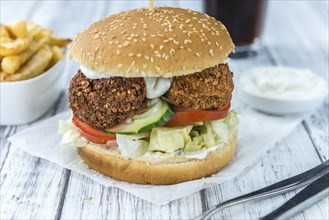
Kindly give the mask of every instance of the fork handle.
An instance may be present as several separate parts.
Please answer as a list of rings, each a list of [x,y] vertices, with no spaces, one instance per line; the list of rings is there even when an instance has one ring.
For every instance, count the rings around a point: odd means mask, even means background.
[[[218,211],[224,208],[241,203],[252,200],[257,199],[262,199],[270,197],[290,191],[308,185],[316,179],[324,175],[325,174],[329,173],[329,159],[321,164],[309,170],[297,175],[281,181],[274,184],[258,190],[241,196],[237,197],[216,205],[195,218],[193,219],[196,220],[207,219]]]
[[[293,216],[318,202],[319,201],[329,196],[329,191],[325,190],[329,187],[329,172],[315,181],[301,191],[292,198],[285,203],[280,207],[271,213],[260,219],[263,220],[286,219],[288,219]]]

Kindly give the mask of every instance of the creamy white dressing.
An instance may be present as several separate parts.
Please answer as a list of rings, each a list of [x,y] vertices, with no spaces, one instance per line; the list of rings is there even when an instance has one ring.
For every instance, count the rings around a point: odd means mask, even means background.
[[[210,152],[216,151],[219,147],[224,146],[224,143],[217,145],[212,147],[191,153],[183,155],[187,158],[192,159],[201,159],[199,160],[206,158]]]
[[[166,93],[169,89],[171,85],[172,80],[171,78],[151,77],[144,77],[144,79],[146,86],[147,91],[146,94],[146,98],[151,99],[157,98],[161,96]],[[82,65],[79,66],[81,70],[87,78],[92,79],[112,78],[111,77],[111,76],[107,74],[102,74],[92,70]]]
[[[106,74],[102,74],[92,70],[82,65],[80,65],[80,69],[87,78],[92,79],[98,79],[107,78],[111,78],[111,76]]]
[[[147,90],[146,95],[147,98],[150,99],[158,98],[159,97],[166,93],[169,89],[171,85],[172,79],[170,78],[152,77],[144,77],[145,82]]]
[[[261,96],[270,98],[283,99],[292,99],[297,100],[314,98],[322,95],[327,92],[327,87],[325,81],[310,71],[305,69],[299,69],[283,67],[263,67],[261,68],[256,68],[241,76],[239,81],[240,85],[244,90],[253,94]]]

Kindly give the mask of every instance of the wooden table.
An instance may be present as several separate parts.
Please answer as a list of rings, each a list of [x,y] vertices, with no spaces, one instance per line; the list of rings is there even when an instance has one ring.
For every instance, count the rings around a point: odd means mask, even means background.
[[[328,99],[324,105],[301,123],[288,135],[277,143],[267,155],[249,171],[241,175],[235,180],[206,189],[160,207],[144,201],[130,194],[116,188],[105,187],[81,175],[62,168],[54,164],[27,154],[11,146],[7,138],[17,132],[34,124],[34,123],[21,126],[1,126],[1,214],[0,219],[146,219],[189,219],[199,214],[206,209],[220,202],[242,194],[250,192],[306,170],[328,159],[329,155],[328,140]],[[233,59],[230,65],[233,71],[237,75],[249,68],[263,65],[283,65],[308,68],[328,80],[328,1],[271,1],[268,8],[263,39],[263,46],[257,56],[245,59]],[[55,34],[65,37],[72,37],[91,23],[103,17],[125,9],[147,6],[148,1],[38,1],[1,1],[1,24],[16,19],[28,19],[55,30]],[[215,219],[254,219],[267,213],[276,208],[297,193],[292,192],[284,195],[260,201],[251,202],[226,209],[216,215]],[[328,198],[295,217],[295,219],[329,219]],[[53,115],[68,109],[65,91],[55,105],[40,121]],[[167,1],[166,4],[202,10],[202,1]],[[68,83],[70,77],[75,74],[78,68],[76,64],[70,62],[66,69]],[[164,2],[155,2],[160,5]]]

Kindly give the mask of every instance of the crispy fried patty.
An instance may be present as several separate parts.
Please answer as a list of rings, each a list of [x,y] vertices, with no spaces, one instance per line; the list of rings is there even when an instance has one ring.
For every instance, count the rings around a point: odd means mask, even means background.
[[[136,111],[140,109],[145,98],[146,92],[146,87],[143,78],[131,78],[115,77],[104,79],[89,79],[79,70],[77,74],[72,79],[68,90],[69,104],[74,116],[79,120],[88,124],[98,129],[103,129],[112,127],[128,118],[132,117]]]
[[[231,100],[233,88],[234,88],[232,77],[232,73],[231,73],[227,64],[220,64],[216,66],[190,75],[174,77],[172,84],[170,88],[165,95],[166,98],[169,99],[172,104],[180,106],[188,107],[196,109],[214,109],[219,108],[223,106]]]

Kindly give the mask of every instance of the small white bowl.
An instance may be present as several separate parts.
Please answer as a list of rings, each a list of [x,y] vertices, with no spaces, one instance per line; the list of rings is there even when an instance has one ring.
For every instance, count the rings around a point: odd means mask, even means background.
[[[54,104],[58,98],[63,87],[64,71],[66,63],[66,56],[62,60],[58,61],[54,66],[47,71],[36,77],[26,80],[14,82],[1,82],[0,85],[0,125],[10,125],[25,124],[33,121],[37,119],[47,112]]]
[[[312,111],[319,107],[323,102],[326,96],[325,95],[311,99],[299,100],[291,100],[277,99],[259,96],[260,95],[253,94],[247,91],[243,90],[243,88],[239,88],[239,97],[244,101],[254,108],[263,112],[277,115],[290,114],[299,113],[303,113],[308,111]]]
[[[313,94],[307,98],[307,96],[303,97],[269,97],[265,95],[252,91],[250,89],[245,88],[241,82],[241,77],[244,77],[246,75],[242,75],[236,82],[237,86],[238,97],[243,101],[259,111],[275,115],[292,114],[309,112],[314,110],[320,106],[328,95],[328,90],[327,83],[321,78],[317,77],[320,82],[321,80],[321,85],[324,85],[321,93]],[[270,67],[270,71],[277,70],[274,68],[282,68],[279,70],[287,71],[291,71],[291,68],[281,67]],[[250,74],[250,72],[259,69],[254,69],[244,74]],[[298,69],[294,69],[298,71]]]

